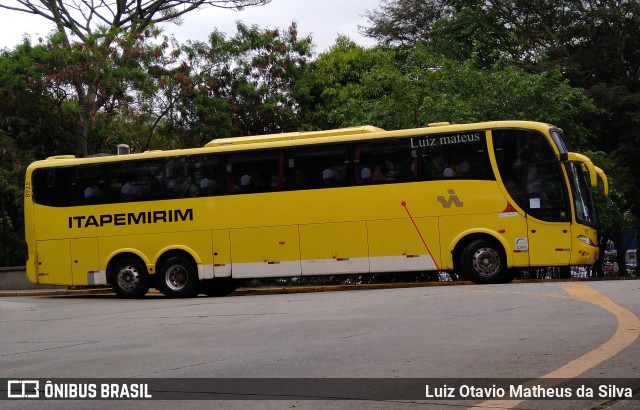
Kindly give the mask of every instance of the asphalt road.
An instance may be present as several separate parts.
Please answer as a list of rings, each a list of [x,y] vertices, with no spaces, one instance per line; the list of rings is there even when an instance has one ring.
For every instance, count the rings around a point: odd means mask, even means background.
[[[140,300],[120,300],[111,295],[23,296],[0,299],[0,379],[91,378],[255,378],[343,378],[432,379],[453,385],[457,378],[477,378],[525,380],[590,378],[608,383],[611,378],[625,379],[634,386],[635,400],[602,398],[562,401],[473,399],[464,401],[439,398],[396,398],[345,400],[291,400],[159,401],[101,401],[102,408],[234,408],[461,408],[478,405],[487,408],[593,408],[607,402],[602,408],[640,409],[640,339],[640,281],[537,283],[481,286],[474,285],[292,294],[247,295],[222,298],[169,299],[152,295]],[[0,400],[2,408],[91,408],[99,403],[84,401],[38,401]]]

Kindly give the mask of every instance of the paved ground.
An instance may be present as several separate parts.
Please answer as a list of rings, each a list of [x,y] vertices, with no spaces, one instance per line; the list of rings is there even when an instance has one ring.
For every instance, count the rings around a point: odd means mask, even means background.
[[[259,294],[253,290],[228,298],[167,299],[154,293],[142,300],[118,300],[111,293],[91,294],[21,296],[0,298],[0,378],[168,378],[179,381],[185,378],[384,378],[388,379],[435,378],[446,383],[449,378],[485,378],[525,380],[547,377],[638,380],[640,350],[638,316],[640,312],[640,281],[614,281],[610,282],[526,283],[485,286],[442,286],[313,293]],[[506,402],[430,400],[364,400],[204,401],[149,401],[125,402],[131,408],[212,408],[420,408],[465,407],[473,405],[495,408],[596,408],[639,408],[637,400],[541,401]],[[91,402],[3,401],[0,405],[7,408],[88,408]],[[122,407],[122,402],[100,402],[100,407]]]

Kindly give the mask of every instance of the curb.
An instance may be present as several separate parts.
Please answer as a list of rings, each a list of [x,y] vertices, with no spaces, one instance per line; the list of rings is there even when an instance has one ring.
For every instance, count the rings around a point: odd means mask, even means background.
[[[367,290],[380,289],[412,288],[425,287],[448,286],[469,285],[473,282],[465,281],[458,281],[454,282],[406,282],[378,284],[335,285],[304,286],[282,287],[248,288],[240,288],[231,295],[241,296],[245,295],[278,294],[313,293],[339,291]]]
[[[239,288],[229,296],[236,296],[311,293],[364,290],[409,288],[455,286],[469,285],[484,286],[467,281],[452,281],[448,282],[407,282],[372,284],[335,285],[302,286],[251,288]],[[67,289],[17,290],[0,291],[0,297],[25,296],[55,296],[86,295],[115,294],[111,288],[69,288]],[[512,284],[537,283],[587,282],[614,280],[640,280],[640,277],[629,277],[627,278],[589,278],[585,279],[577,278],[553,279],[528,279],[514,280]],[[155,289],[151,289],[148,294],[155,295],[162,295]]]
[[[242,288],[237,289],[231,296],[266,295],[273,294],[317,293],[322,292],[382,289],[426,287],[439,286],[454,286],[467,284],[473,284],[467,281],[458,281],[456,282],[428,282],[406,283],[369,284],[347,285],[296,286],[286,287]],[[0,297],[23,296],[57,296],[82,295],[115,294],[111,288],[70,288],[68,289],[19,290],[0,291]],[[151,289],[148,294],[157,295],[161,294],[156,289]]]
[[[104,294],[113,293],[112,288],[88,288],[86,289],[59,289],[27,290],[12,290],[0,291],[0,297],[23,296],[45,296],[68,295],[91,294]]]

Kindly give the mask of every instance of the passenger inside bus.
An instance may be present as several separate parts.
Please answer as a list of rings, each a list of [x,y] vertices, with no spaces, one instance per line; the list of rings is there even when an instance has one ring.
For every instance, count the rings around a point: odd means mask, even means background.
[[[254,179],[251,175],[247,174],[244,174],[240,179],[240,183],[239,192],[246,193],[251,191],[254,184]]]
[[[370,183],[371,181],[372,173],[370,168],[368,167],[363,167],[361,170],[360,175],[361,173],[361,183],[366,184]]]
[[[98,204],[104,202],[104,196],[103,192],[97,184],[93,184],[92,186],[88,186],[84,191],[84,199],[86,204]]]
[[[394,180],[390,177],[385,173],[383,171],[382,165],[376,164],[373,168],[371,179],[374,182],[389,182]]]
[[[198,192],[198,188],[193,184],[185,166],[175,166],[170,174],[171,178],[167,178],[167,182],[166,186],[167,190],[167,196],[170,198],[195,197]]]
[[[141,188],[137,185],[130,181],[128,181],[123,184],[121,188],[122,199],[125,201],[132,201],[140,197],[141,193]]]
[[[334,187],[338,185],[338,178],[335,171],[330,168],[328,168],[323,171],[322,175],[323,181],[323,185],[326,187]]]

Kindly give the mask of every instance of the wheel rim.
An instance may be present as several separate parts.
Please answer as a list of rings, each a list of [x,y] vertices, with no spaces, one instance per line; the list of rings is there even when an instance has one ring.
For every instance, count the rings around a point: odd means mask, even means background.
[[[499,273],[501,266],[501,259],[499,253],[495,249],[483,247],[475,251],[472,261],[474,269],[481,277],[488,278],[492,277]]]
[[[184,288],[188,282],[189,278],[188,271],[184,266],[180,265],[173,265],[167,269],[165,275],[165,282],[168,288],[174,291],[180,290]]]
[[[117,283],[120,288],[125,291],[130,292],[136,289],[140,282],[140,274],[136,268],[132,266],[124,266],[118,271],[117,278]]]

